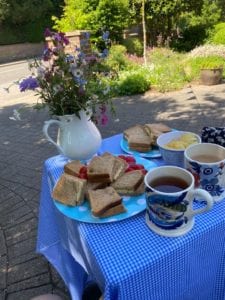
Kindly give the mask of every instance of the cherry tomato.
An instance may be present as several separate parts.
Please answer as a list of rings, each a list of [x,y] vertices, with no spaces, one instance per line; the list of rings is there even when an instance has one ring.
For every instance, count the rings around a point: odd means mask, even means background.
[[[87,173],[87,168],[88,167],[84,166],[82,168],[81,166],[81,170],[80,168],[79,174],[83,173]]]
[[[78,177],[82,179],[88,179],[87,174],[83,173],[80,173]]]
[[[129,164],[134,163],[136,163],[136,161],[134,157],[130,156],[126,156],[126,160]]]
[[[129,166],[125,171],[125,172],[129,172],[135,170],[133,168]]]

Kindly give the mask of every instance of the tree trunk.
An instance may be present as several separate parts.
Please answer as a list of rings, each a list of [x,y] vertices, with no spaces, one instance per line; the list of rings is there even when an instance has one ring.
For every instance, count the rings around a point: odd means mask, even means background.
[[[142,15],[142,19],[143,35],[143,55],[145,67],[147,65],[146,52],[146,30],[145,15],[145,0],[142,0],[142,9],[141,13]]]

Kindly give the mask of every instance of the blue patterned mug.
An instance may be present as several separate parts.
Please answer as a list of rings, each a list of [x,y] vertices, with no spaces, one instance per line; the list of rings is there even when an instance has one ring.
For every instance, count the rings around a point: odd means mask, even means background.
[[[219,145],[211,143],[203,143],[199,144],[193,145],[186,149],[184,154],[185,158],[185,168],[192,173],[195,179],[195,186],[203,189],[209,192],[212,196],[215,202],[217,202],[225,198],[225,148]]]
[[[155,233],[166,236],[172,237],[176,237],[184,234],[191,230],[194,224],[194,216],[205,212],[211,209],[213,205],[213,199],[209,193],[201,189],[194,189],[194,178],[192,174],[186,170],[175,166],[163,166],[150,170],[145,176],[145,185],[146,207],[146,223]],[[193,209],[193,200],[203,199],[206,201],[203,206],[197,209]]]

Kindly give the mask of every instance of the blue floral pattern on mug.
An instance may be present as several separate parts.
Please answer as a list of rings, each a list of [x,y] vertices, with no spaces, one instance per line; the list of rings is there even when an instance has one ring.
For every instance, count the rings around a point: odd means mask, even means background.
[[[220,185],[220,178],[223,174],[224,164],[223,162],[218,165],[214,165],[212,166],[205,164],[206,165],[201,165],[196,162],[189,162],[191,169],[187,169],[194,175],[195,178],[196,186],[200,185],[203,189],[207,191],[213,196],[219,196],[224,192],[224,188]]]

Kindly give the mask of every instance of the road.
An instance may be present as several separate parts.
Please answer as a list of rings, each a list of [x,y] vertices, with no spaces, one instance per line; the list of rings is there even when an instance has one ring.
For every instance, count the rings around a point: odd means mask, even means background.
[[[28,66],[28,62],[26,61],[18,61],[20,62],[16,62],[8,64],[4,64],[0,65],[0,107],[3,106],[10,104],[10,100],[14,99],[13,100],[15,104],[16,101],[17,103],[32,102],[32,104],[35,100],[34,96],[34,92],[31,91],[23,93],[20,92],[17,84],[12,84],[15,82],[21,79],[30,75],[30,72]],[[4,89],[7,88],[10,87],[9,92],[8,92]]]

